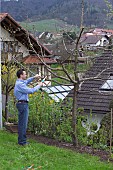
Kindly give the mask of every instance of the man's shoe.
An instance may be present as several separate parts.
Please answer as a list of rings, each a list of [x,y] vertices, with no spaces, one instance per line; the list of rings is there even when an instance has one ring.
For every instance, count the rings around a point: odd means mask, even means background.
[[[29,142],[27,142],[23,144],[18,144],[21,146],[28,146],[29,144]]]

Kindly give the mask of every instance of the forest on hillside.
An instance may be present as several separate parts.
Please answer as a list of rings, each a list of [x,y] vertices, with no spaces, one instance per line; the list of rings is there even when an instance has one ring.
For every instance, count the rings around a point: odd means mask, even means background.
[[[12,16],[18,21],[24,21],[28,19],[30,19],[30,21],[37,21],[45,19],[60,19],[70,24],[78,25],[79,26],[80,25],[80,21],[82,4],[81,5],[82,0],[36,0],[11,0],[7,1],[1,0],[1,12],[6,12],[10,14]],[[107,7],[104,0],[84,0],[84,25],[89,26],[89,27],[93,25],[93,26],[106,27],[107,24],[109,23],[113,23],[113,17],[109,18],[107,16]],[[109,3],[110,1],[113,6],[113,0],[109,0]]]

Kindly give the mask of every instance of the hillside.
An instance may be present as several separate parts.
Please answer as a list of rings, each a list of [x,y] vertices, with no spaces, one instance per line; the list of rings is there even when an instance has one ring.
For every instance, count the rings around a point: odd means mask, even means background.
[[[77,27],[72,27],[72,26],[65,23],[64,21],[56,19],[45,19],[47,20],[43,20],[34,22],[20,22],[20,26],[21,25],[26,29],[30,31],[35,34],[34,32],[41,32],[45,31],[50,32],[58,32],[62,30],[71,31],[69,30],[73,31],[72,30],[76,31],[78,30]]]
[[[32,21],[36,21],[46,19],[57,19],[55,18],[68,22],[66,23],[77,25],[79,26],[80,24],[81,10],[81,4],[82,0],[36,0],[12,0],[6,1],[2,0],[1,5],[1,12],[7,12],[11,14],[17,21],[24,21],[30,18]],[[105,0],[84,0],[85,3],[84,4],[85,9],[84,12],[85,13],[84,18],[84,24],[87,26],[92,26],[92,25],[96,26],[100,26],[100,27],[108,25],[108,23],[112,23],[113,22],[113,18],[109,20],[108,20],[106,11],[107,9],[106,5],[104,1]],[[113,6],[113,0],[109,0],[112,4]]]

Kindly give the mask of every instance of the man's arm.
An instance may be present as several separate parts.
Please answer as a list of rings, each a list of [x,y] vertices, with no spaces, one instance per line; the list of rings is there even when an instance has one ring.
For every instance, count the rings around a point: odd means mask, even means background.
[[[26,85],[33,81],[34,79],[34,77],[31,77],[26,80],[25,81]]]
[[[36,86],[32,88],[29,88],[28,85],[27,87],[25,83],[22,83],[18,85],[18,91],[22,92],[20,93],[31,94],[37,91],[38,91],[43,84],[44,83],[40,82],[39,85]]]
[[[33,81],[36,77],[37,78],[39,79],[40,77],[37,73],[35,76],[31,77],[26,80],[26,85]]]

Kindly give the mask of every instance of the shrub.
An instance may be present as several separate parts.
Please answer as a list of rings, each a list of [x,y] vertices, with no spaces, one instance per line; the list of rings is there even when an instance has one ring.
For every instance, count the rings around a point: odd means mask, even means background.
[[[29,121],[29,127],[34,134],[39,134],[44,135],[50,137],[57,138],[60,140],[70,139],[71,129],[70,116],[69,109],[70,111],[69,107],[66,106],[62,108],[61,106],[61,102],[58,103],[56,102],[47,95],[49,94],[43,93],[38,92],[30,96],[30,101],[29,106],[30,110]]]

